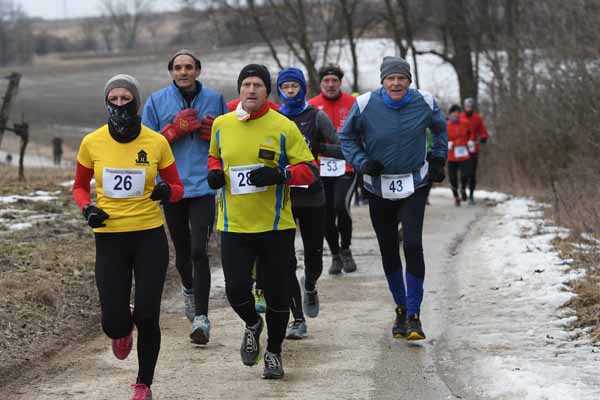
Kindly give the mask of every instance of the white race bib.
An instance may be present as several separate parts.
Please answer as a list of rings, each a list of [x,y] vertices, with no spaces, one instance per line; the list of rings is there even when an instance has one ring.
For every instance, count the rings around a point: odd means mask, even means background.
[[[406,174],[402,175],[381,175],[381,189],[383,198],[390,199],[400,199],[408,197],[414,193],[414,182],[412,174]]]
[[[338,159],[326,157],[320,157],[320,175],[324,177],[336,177],[341,176],[345,174],[346,165],[346,161]]]
[[[113,198],[133,198],[142,197],[144,194],[146,175],[146,169],[125,169],[111,168],[103,167],[103,173],[102,184],[104,195]]]
[[[448,150],[452,150],[453,146],[453,142],[452,141],[448,141]]]
[[[469,150],[468,152],[467,146],[458,146],[454,148],[454,157],[457,158],[463,158],[468,156],[469,154]]]
[[[469,152],[474,153],[476,149],[475,148],[475,141],[469,140],[468,143],[468,148]]]
[[[229,167],[231,194],[233,195],[248,194],[267,191],[269,187],[259,187],[252,185],[248,184],[250,172],[256,169],[263,167],[263,164],[254,164],[252,165]]]

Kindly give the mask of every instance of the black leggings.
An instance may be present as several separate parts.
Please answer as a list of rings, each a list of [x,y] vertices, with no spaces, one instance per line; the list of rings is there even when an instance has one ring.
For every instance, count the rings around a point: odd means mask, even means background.
[[[476,185],[476,177],[478,162],[478,154],[471,154],[470,162],[471,166],[471,173],[470,175],[468,184],[470,193],[470,197],[473,198],[473,192],[475,191]]]
[[[350,209],[351,205],[351,200],[353,195],[357,180],[356,174],[352,172],[339,177],[332,178],[330,177],[322,178],[324,185],[326,200],[326,220],[325,237],[333,256],[339,254],[340,250],[349,248],[351,244],[352,232],[352,222]]]
[[[460,171],[460,188],[466,192],[468,182],[470,178],[471,174],[471,164],[470,160],[456,162],[452,161],[448,161],[448,170],[449,180],[454,197],[459,197],[458,176]]]
[[[151,230],[117,233],[96,233],[96,264],[95,268],[96,282],[100,297],[102,329],[112,339],[127,337],[134,322],[138,330],[137,349],[139,368],[137,382],[150,386],[153,380],[154,372],[160,348],[161,336],[159,321],[161,299],[169,257],[167,240],[163,226]],[[129,308],[132,284],[132,271],[135,278],[134,313],[132,320]]]
[[[425,274],[425,268],[422,243],[422,234],[427,191],[427,187],[421,187],[416,190],[414,194],[407,198],[400,200],[392,200],[384,199],[374,195],[369,197],[369,209],[372,224],[376,234],[381,254],[383,266],[390,290],[397,305],[407,305],[409,314],[419,313],[423,295],[423,282]],[[402,223],[403,233],[403,245],[406,261],[406,280],[407,288],[405,288],[402,270],[402,264],[400,256],[400,244],[398,230],[398,223]]]
[[[325,227],[325,206],[318,207],[293,207],[293,214],[298,223],[303,243],[304,253],[305,275],[305,286],[307,290],[311,291],[315,289],[316,283],[321,275],[323,268],[322,254],[323,252],[323,243]],[[296,276],[297,262],[295,251],[292,246],[292,251],[290,259],[290,308],[295,320],[304,320],[304,316],[302,307],[301,290]]]
[[[256,325],[259,317],[256,311],[252,289],[253,281],[251,271],[256,259],[260,257],[261,283],[267,305],[266,320],[268,331],[267,350],[274,353],[281,353],[283,340],[284,340],[289,316],[289,310],[288,269],[285,264],[290,259],[294,237],[294,230],[284,230],[259,233],[243,233],[223,232],[221,238],[221,254],[228,301],[234,310],[248,326]]]
[[[186,198],[176,203],[168,203],[164,205],[164,211],[170,235],[174,245],[176,254],[176,267],[181,277],[182,284],[187,290],[193,287],[195,302],[195,315],[208,315],[208,308],[211,280],[211,276],[207,250],[209,238],[213,228],[215,217],[215,196],[203,196],[201,197]]]

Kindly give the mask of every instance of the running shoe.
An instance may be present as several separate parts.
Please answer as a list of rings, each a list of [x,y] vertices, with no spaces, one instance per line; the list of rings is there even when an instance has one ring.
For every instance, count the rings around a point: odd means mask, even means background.
[[[132,400],[152,400],[152,393],[151,389],[147,385],[139,383],[131,386],[134,388],[134,394],[132,398]]]
[[[301,340],[307,336],[307,326],[305,320],[293,320],[288,326],[286,333],[286,338],[293,340]]]
[[[264,370],[262,375],[263,379],[282,379],[284,376],[284,372],[282,362],[281,354],[271,353],[273,352],[266,351],[264,355]]]
[[[469,205],[475,205],[476,203],[474,199],[472,198],[470,198],[468,202]]]
[[[332,261],[331,265],[329,269],[329,274],[332,275],[337,275],[341,273],[343,268],[343,264],[340,255],[332,255]]]
[[[461,192],[461,200],[464,201],[462,202],[467,201],[467,194],[465,189],[462,189]]]
[[[310,291],[306,289],[306,278],[304,275],[301,279],[301,284],[304,292],[303,301],[303,305],[304,311],[307,316],[311,318],[315,318],[318,316],[320,309],[320,305],[318,293],[316,289]]]
[[[426,338],[422,328],[421,322],[418,314],[413,314],[408,317],[406,324],[406,340],[422,340]]]
[[[262,317],[259,316],[259,322],[257,327],[255,328],[246,327],[245,329],[243,338],[241,346],[241,358],[244,365],[249,366],[253,366],[257,364],[260,356],[260,336],[263,329],[264,323]]]
[[[192,325],[192,331],[190,335],[190,338],[193,343],[201,345],[205,345],[209,342],[210,332],[210,322],[206,315],[201,315],[199,316],[195,316]]]
[[[346,273],[351,273],[356,271],[357,267],[355,262],[353,258],[351,250],[349,248],[347,249],[342,249],[341,252],[341,256],[343,267],[343,271]]]
[[[135,326],[132,320],[132,327],[130,332],[128,336],[116,339],[112,339],[112,349],[113,353],[117,359],[122,360],[126,359],[130,353],[132,349],[133,345],[133,333]],[[129,306],[133,321],[133,315],[134,311],[133,306]]]
[[[184,287],[182,287],[182,292],[184,299],[184,309],[185,315],[191,323],[194,319],[195,313],[195,301],[194,296],[193,289],[187,289]]]
[[[267,306],[263,291],[260,289],[255,289],[254,294],[255,304],[255,308],[258,313],[265,313],[267,308]]]
[[[457,196],[455,197],[454,198],[454,203],[456,207],[459,207],[461,205],[461,201],[459,197]]]
[[[393,338],[406,338],[406,308],[403,306],[397,306],[395,311],[396,315],[394,323],[392,328]]]

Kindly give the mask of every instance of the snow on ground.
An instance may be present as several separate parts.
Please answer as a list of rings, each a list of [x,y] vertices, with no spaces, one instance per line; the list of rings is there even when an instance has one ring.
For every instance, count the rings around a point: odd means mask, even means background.
[[[475,193],[476,200],[491,201],[500,203],[508,200],[512,197],[505,193],[497,192],[493,191],[477,190]],[[449,198],[453,198],[453,195],[451,189],[446,187],[435,187],[431,189],[431,193],[436,195]]]
[[[55,192],[51,193],[43,191],[36,191],[27,196],[19,195],[0,196],[0,204],[14,203],[20,200],[24,201],[45,202],[56,200],[56,195],[61,192]]]
[[[508,199],[494,209],[498,216],[495,226],[485,228],[479,238],[466,246],[458,263],[464,269],[459,283],[464,294],[461,308],[452,311],[465,320],[469,335],[462,327],[456,338],[457,348],[476,349],[480,353],[469,366],[471,374],[484,388],[484,393],[495,399],[565,400],[570,399],[584,400],[600,398],[600,378],[597,372],[600,359],[600,348],[592,344],[584,330],[569,330],[568,323],[576,319],[572,310],[559,308],[573,296],[565,283],[580,276],[582,272],[569,269],[569,260],[562,260],[551,242],[558,236],[567,238],[568,230],[548,225],[543,218],[543,205],[524,198]],[[440,188],[432,193],[445,193]],[[482,198],[486,193],[475,192]]]

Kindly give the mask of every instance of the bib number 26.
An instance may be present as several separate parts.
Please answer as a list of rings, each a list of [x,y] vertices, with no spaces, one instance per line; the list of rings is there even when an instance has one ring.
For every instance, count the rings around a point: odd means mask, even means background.
[[[132,176],[130,175],[114,175],[114,179],[115,183],[113,190],[117,191],[121,191],[123,190],[128,191],[132,189]]]
[[[103,187],[104,195],[113,198],[134,198],[143,196],[144,192],[146,173],[145,169],[131,169],[103,168]]]

